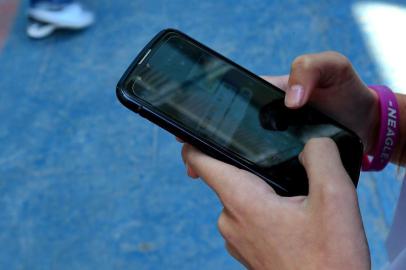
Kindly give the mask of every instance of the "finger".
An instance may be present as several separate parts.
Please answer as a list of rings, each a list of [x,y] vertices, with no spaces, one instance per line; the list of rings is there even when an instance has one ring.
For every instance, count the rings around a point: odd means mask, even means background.
[[[284,91],[286,91],[288,85],[289,75],[283,75],[281,76],[260,76],[264,79],[272,84],[276,86]]]
[[[194,171],[190,166],[186,165],[187,173],[188,176],[194,179],[200,178],[199,177],[199,175],[195,172]]]
[[[194,179],[197,179],[199,176],[195,173],[191,167],[187,165],[184,159],[183,154],[182,156],[182,160],[186,167],[186,171],[188,176]],[[184,143],[184,141],[182,141],[179,137],[175,137],[178,142]]]
[[[186,164],[182,154],[182,160],[183,162],[186,166],[187,175],[192,178],[195,179],[197,179],[199,176],[195,173],[191,167]],[[183,143],[184,143],[184,141],[178,137],[175,137],[178,142]]]
[[[233,243],[236,242],[241,242],[236,239],[237,238],[241,237],[240,236],[237,232],[239,232],[234,228],[235,222],[235,221],[232,215],[227,209],[228,208],[224,208],[219,217],[218,222],[218,228],[220,233],[224,239],[225,241],[225,246],[230,255],[245,265],[243,258],[236,247]]]
[[[198,173],[195,173],[191,167],[187,165],[184,159],[184,157],[182,154],[182,160],[186,167],[186,171],[188,176],[194,179],[196,179],[200,176],[196,174]],[[175,137],[178,142],[184,143],[184,141],[182,141],[179,137]]]
[[[342,164],[338,149],[334,141],[329,138],[319,138],[317,139],[312,139],[308,141],[299,157],[299,159],[306,171],[309,181],[309,193],[308,197],[310,201],[315,201],[319,203],[321,199],[323,201],[331,201],[343,199],[349,195],[355,194],[355,188],[350,178],[344,168]]]
[[[314,90],[318,87],[327,87],[333,84],[335,76],[343,80],[343,72],[352,71],[352,66],[346,57],[336,52],[322,52],[324,53],[302,55],[298,57],[293,61],[290,73],[285,99],[285,105],[290,108],[298,108],[307,103]]]
[[[273,189],[260,178],[244,170],[239,169],[233,166],[215,159],[204,154],[188,144],[185,144],[182,150],[182,155],[187,165],[215,191],[225,207],[229,206],[233,209],[246,206],[246,204],[252,204],[252,201],[258,196],[269,196],[275,193]]]
[[[218,229],[221,235],[227,242],[234,241],[235,235],[234,231],[235,233],[234,227],[233,225],[235,221],[235,217],[233,215],[228,209],[224,207],[218,219],[217,224]]]
[[[248,262],[245,261],[242,256],[238,251],[238,250],[233,244],[226,242],[225,246],[229,254],[237,260],[242,264],[248,269],[253,269],[253,268],[249,266]]]

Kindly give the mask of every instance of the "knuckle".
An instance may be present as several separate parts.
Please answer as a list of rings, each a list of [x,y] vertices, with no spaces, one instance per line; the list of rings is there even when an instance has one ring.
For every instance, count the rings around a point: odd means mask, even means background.
[[[324,53],[326,54],[328,58],[333,59],[335,64],[339,71],[344,72],[344,73],[347,72],[352,71],[352,65],[350,60],[344,55],[338,52],[334,51],[328,51]]]
[[[291,69],[292,71],[299,70],[308,70],[312,69],[312,67],[313,59],[311,55],[302,55],[297,57],[296,57],[292,63]]]
[[[345,59],[347,58],[342,54],[336,51],[335,51],[329,50],[331,51],[326,51],[321,53],[324,54],[332,58],[335,58],[336,60]]]
[[[350,64],[350,62],[348,58],[344,55],[338,52],[334,51],[328,51],[324,53],[327,54],[330,58],[334,58],[335,60],[341,64],[345,65]]]
[[[322,189],[321,196],[322,200],[324,204],[333,206],[333,207],[341,204],[342,203],[346,203],[351,202],[352,204],[357,201],[357,196],[355,190],[355,188],[350,185],[337,185],[331,184],[333,185],[324,185]]]
[[[326,200],[335,201],[337,200],[335,199],[340,199],[342,192],[338,189],[336,185],[324,185],[322,189],[322,194],[325,196],[323,196]]]
[[[224,211],[220,214],[217,224],[218,228],[218,229],[223,238],[227,241],[231,241],[232,237],[233,239],[230,223],[230,219]]]

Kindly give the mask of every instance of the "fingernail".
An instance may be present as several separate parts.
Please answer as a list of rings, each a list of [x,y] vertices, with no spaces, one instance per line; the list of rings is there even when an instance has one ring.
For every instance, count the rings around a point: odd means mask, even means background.
[[[296,84],[291,86],[288,91],[285,98],[285,103],[287,107],[298,107],[302,105],[303,98],[304,94],[304,89],[302,85],[300,85]]]

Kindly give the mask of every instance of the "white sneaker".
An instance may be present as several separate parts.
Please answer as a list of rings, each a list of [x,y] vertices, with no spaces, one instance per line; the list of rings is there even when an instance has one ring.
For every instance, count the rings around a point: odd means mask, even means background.
[[[37,39],[41,39],[46,37],[52,34],[58,27],[52,24],[37,22],[33,21],[29,23],[27,27],[27,34],[30,38]]]
[[[81,29],[85,28],[91,25],[94,21],[94,16],[92,12],[86,10],[78,3],[74,3],[58,6],[54,4],[43,2],[29,8],[28,15],[35,20],[48,24],[56,25],[56,28]],[[28,27],[27,32],[28,34]]]

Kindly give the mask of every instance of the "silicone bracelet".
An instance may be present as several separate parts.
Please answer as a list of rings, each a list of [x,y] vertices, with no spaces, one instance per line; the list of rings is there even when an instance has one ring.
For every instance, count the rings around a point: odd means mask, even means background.
[[[373,152],[373,156],[369,156],[365,155],[363,159],[362,168],[363,171],[378,171],[384,168],[390,160],[399,136],[399,109],[395,94],[386,86],[376,85],[372,85],[368,87],[373,90],[379,95],[380,113],[380,123],[378,143],[377,143]]]

